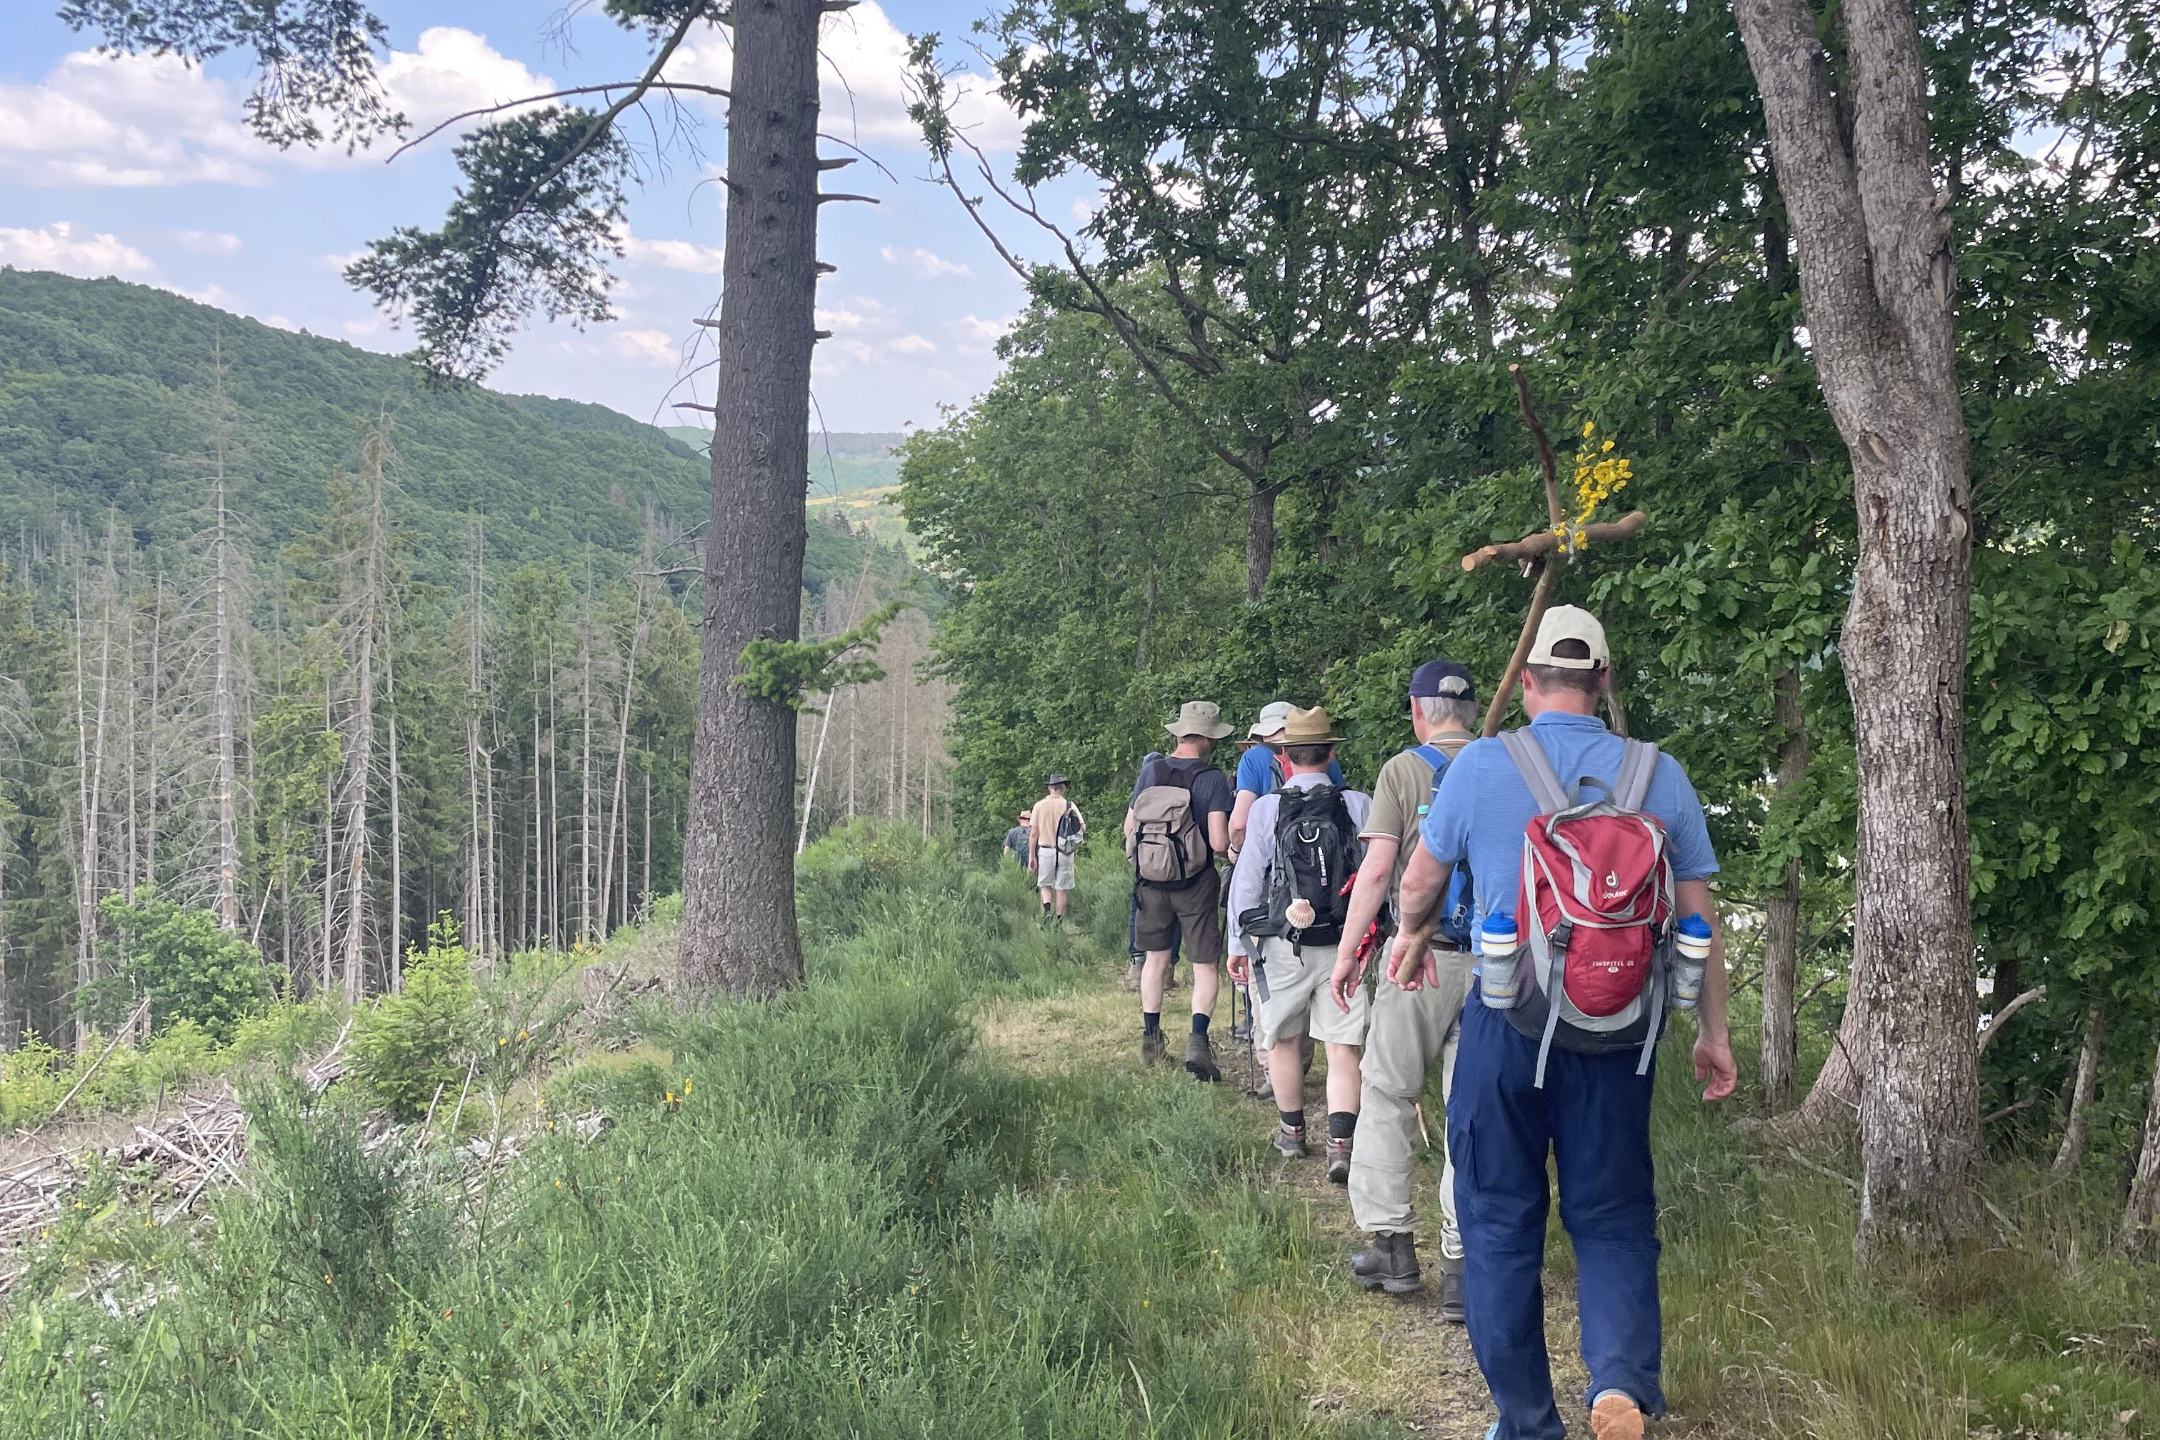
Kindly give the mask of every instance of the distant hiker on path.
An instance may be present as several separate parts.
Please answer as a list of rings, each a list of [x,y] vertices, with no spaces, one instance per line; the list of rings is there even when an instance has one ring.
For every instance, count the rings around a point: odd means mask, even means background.
[[[1028,868],[1031,843],[1032,811],[1023,811],[1018,815],[1016,824],[1006,832],[1003,845],[1004,853],[1022,868]]]
[[[1548,1153],[1556,1166],[1563,1222],[1576,1253],[1581,1349],[1592,1381],[1585,1398],[1596,1440],[1640,1440],[1646,1418],[1663,1414],[1655,1193],[1649,1127],[1653,1082],[1651,1050],[1667,1010],[1699,1003],[1694,1063],[1707,1101],[1728,1097],[1737,1084],[1726,1024],[1727,983],[1709,878],[1718,868],[1697,795],[1676,760],[1612,734],[1594,712],[1610,676],[1604,628],[1587,612],[1572,606],[1549,610],[1537,631],[1523,676],[1527,728],[1466,746],[1449,765],[1401,884],[1402,929],[1390,955],[1390,976],[1408,990],[1439,982],[1431,941],[1453,866],[1470,864],[1480,928],[1480,979],[1466,1003],[1446,1135],[1459,1168],[1456,1198],[1465,1251],[1468,1326],[1474,1352],[1500,1415],[1487,1440],[1563,1440],[1545,1341],[1541,1278],[1549,1203]],[[1675,931],[1700,934],[1692,962],[1678,948]]]
[[[1259,797],[1278,789],[1288,774],[1281,752],[1283,731],[1293,707],[1290,702],[1278,700],[1265,704],[1248,732],[1249,745],[1241,752],[1236,769],[1236,802],[1230,820],[1230,858],[1235,861],[1248,827],[1250,810]],[[1339,787],[1345,782],[1340,766],[1331,759],[1327,771],[1329,782]]]
[[[1328,774],[1338,739],[1324,709],[1291,710],[1281,737],[1289,773],[1280,791],[1261,796],[1250,809],[1246,839],[1232,875],[1227,911],[1232,918],[1228,965],[1233,981],[1253,988],[1256,1046],[1264,1053],[1280,1120],[1274,1145],[1287,1158],[1307,1155],[1300,1039],[1308,1035],[1326,1045],[1328,1125],[1325,1173],[1333,1183],[1348,1183],[1359,1101],[1358,1047],[1363,1038],[1367,1005],[1361,989],[1346,1010],[1329,1003],[1323,993],[1336,961],[1350,885],[1360,862],[1359,832],[1367,820],[1371,797],[1333,785]]]
[[[1335,1006],[1346,1015],[1363,998],[1368,964],[1379,959],[1360,1071],[1362,1103],[1348,1192],[1358,1228],[1373,1236],[1370,1246],[1352,1258],[1353,1276],[1366,1287],[1406,1295],[1423,1287],[1414,1238],[1413,1180],[1421,1128],[1417,1108],[1431,1064],[1440,1061],[1443,1099],[1451,1093],[1457,1059],[1458,1024],[1474,965],[1466,928],[1444,926],[1432,947],[1437,982],[1408,992],[1385,976],[1385,955],[1358,954],[1360,941],[1391,902],[1439,780],[1453,757],[1474,739],[1480,718],[1472,678],[1462,665],[1442,658],[1418,666],[1408,684],[1408,714],[1418,745],[1393,757],[1380,771],[1370,812],[1361,832],[1366,852],[1345,917],[1345,942],[1339,947],[1329,984]],[[1443,1321],[1464,1323],[1463,1252],[1454,1196],[1456,1168],[1444,1150],[1439,1187],[1439,1310]]]
[[[1046,781],[1047,793],[1032,809],[1029,822],[1032,841],[1030,866],[1037,878],[1043,919],[1064,918],[1068,911],[1069,897],[1075,883],[1075,855],[1087,827],[1079,808],[1065,797],[1069,779],[1061,773],[1052,773]]]
[[[1208,1032],[1218,988],[1217,966],[1224,952],[1220,878],[1214,858],[1227,850],[1229,816],[1234,802],[1229,780],[1209,759],[1216,742],[1231,733],[1213,702],[1193,701],[1166,728],[1177,742],[1172,753],[1145,763],[1125,823],[1127,853],[1133,865],[1137,911],[1133,940],[1145,953],[1140,982],[1143,1065],[1158,1064],[1167,1048],[1159,1025],[1173,936],[1181,933],[1185,957],[1191,966],[1191,1026],[1184,1058],[1184,1067],[1198,1079],[1213,1082],[1220,1078]]]

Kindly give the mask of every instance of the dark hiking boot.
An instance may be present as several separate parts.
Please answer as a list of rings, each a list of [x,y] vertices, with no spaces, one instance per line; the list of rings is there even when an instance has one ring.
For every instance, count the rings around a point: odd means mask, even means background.
[[[1221,1075],[1213,1054],[1211,1042],[1207,1035],[1196,1031],[1190,1034],[1184,1056],[1184,1068],[1199,1080],[1211,1083],[1220,1081]]]
[[[1141,1057],[1144,1067],[1152,1068],[1161,1062],[1166,1052],[1166,1043],[1160,1032],[1143,1034],[1141,1045]]]
[[[1295,1128],[1279,1122],[1273,1144],[1280,1154],[1289,1159],[1305,1158],[1309,1153],[1306,1145],[1305,1132],[1302,1128]]]
[[[1326,1179],[1329,1183],[1346,1186],[1350,1175],[1353,1143],[1350,1137],[1339,1138],[1330,1137],[1325,1144]]]
[[[1375,1232],[1367,1248],[1352,1256],[1353,1277],[1365,1288],[1382,1290],[1391,1295],[1413,1294],[1422,1289],[1422,1278],[1416,1254],[1414,1236],[1411,1232]]]
[[[1441,1259],[1438,1301],[1438,1313],[1443,1322],[1458,1325],[1466,1324],[1464,1265],[1462,1257],[1449,1258],[1443,1255]]]

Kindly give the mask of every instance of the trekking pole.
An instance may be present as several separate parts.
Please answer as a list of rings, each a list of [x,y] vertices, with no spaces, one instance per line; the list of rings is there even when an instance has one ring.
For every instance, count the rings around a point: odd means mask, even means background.
[[[1555,457],[1548,434],[1534,406],[1526,377],[1518,365],[1508,367],[1515,385],[1520,413],[1537,446],[1548,510],[1549,527],[1512,543],[1486,545],[1464,556],[1461,563],[1466,573],[1494,560],[1516,560],[1538,575],[1525,623],[1486,712],[1481,732],[1487,738],[1497,734],[1557,582],[1558,568],[1550,561],[1554,553],[1576,551],[1593,544],[1632,536],[1648,525],[1649,516],[1639,509],[1617,521],[1569,527],[1561,507]]]

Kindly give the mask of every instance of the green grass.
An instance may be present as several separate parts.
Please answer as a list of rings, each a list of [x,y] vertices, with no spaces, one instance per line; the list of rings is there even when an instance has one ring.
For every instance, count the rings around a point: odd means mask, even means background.
[[[57,1227],[0,1323],[0,1438],[782,1436],[1359,1437],[1399,1435],[1406,1376],[1395,1332],[1412,1312],[1358,1296],[1340,1279],[1340,1192],[1278,1183],[1256,1109],[1216,1090],[1140,1074],[1123,1054],[1027,1074],[978,1041],[979,1009],[1066,1014],[1122,952],[1126,894],[1111,856],[1089,857],[1070,933],[1039,927],[1023,875],[979,870],[920,836],[859,830],[814,847],[801,872],[811,983],[786,1000],[692,1015],[645,1011],[634,1050],[587,1056],[519,1094],[535,1110],[523,1162],[464,1185],[441,1148],[369,1145],[352,1099],[306,1097],[259,1080],[249,1174],[193,1232],[148,1226],[104,1176]],[[1658,1093],[1668,1377],[1677,1433],[1823,1440],[2151,1436],[2160,1411],[2159,1272],[2108,1257],[2106,1185],[2089,1194],[2014,1163],[1990,1173],[1997,1237],[1897,1275],[1860,1277],[1850,1261],[1856,1205],[1849,1156],[1815,1156],[1813,1168],[1753,1146],[1730,1113],[1695,1101],[1675,1042]],[[544,1122],[598,1104],[615,1123],[590,1144]]]

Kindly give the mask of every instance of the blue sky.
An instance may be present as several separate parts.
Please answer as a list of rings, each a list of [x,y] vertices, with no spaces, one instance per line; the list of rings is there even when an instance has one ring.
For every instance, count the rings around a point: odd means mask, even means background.
[[[386,165],[387,145],[361,154],[278,152],[253,139],[241,121],[246,71],[218,62],[204,72],[145,58],[110,61],[52,17],[56,0],[9,0],[0,7],[0,264],[153,283],[270,322],[380,350],[401,352],[412,343],[339,278],[341,261],[399,224],[437,225],[455,179],[448,134]],[[830,186],[877,196],[881,204],[825,206],[820,252],[840,269],[820,285],[821,325],[835,334],[819,346],[813,395],[832,430],[882,430],[936,423],[940,404],[965,404],[995,376],[994,340],[1022,304],[1022,288],[947,193],[926,181],[928,161],[905,118],[899,67],[904,34],[938,30],[962,59],[968,27],[992,0],[885,0],[827,20],[823,129],[861,142],[894,176],[862,162],[827,179]],[[538,322],[490,382],[495,388],[586,399],[665,424],[700,418],[668,410],[668,400],[711,399],[711,373],[691,373],[710,348],[693,321],[716,301],[724,240],[720,191],[706,180],[725,157],[720,102],[686,101],[700,121],[686,143],[676,140],[631,200],[615,322],[582,332]],[[642,71],[648,50],[588,6],[566,20],[560,3],[377,0],[392,33],[383,83],[420,129],[461,110],[561,87],[622,79]],[[1018,123],[976,84],[961,113],[987,150],[1008,159]],[[695,35],[668,70],[670,77],[726,84],[729,57],[722,32]],[[1045,209],[1065,220],[1083,212],[1086,190],[1046,194]]]

